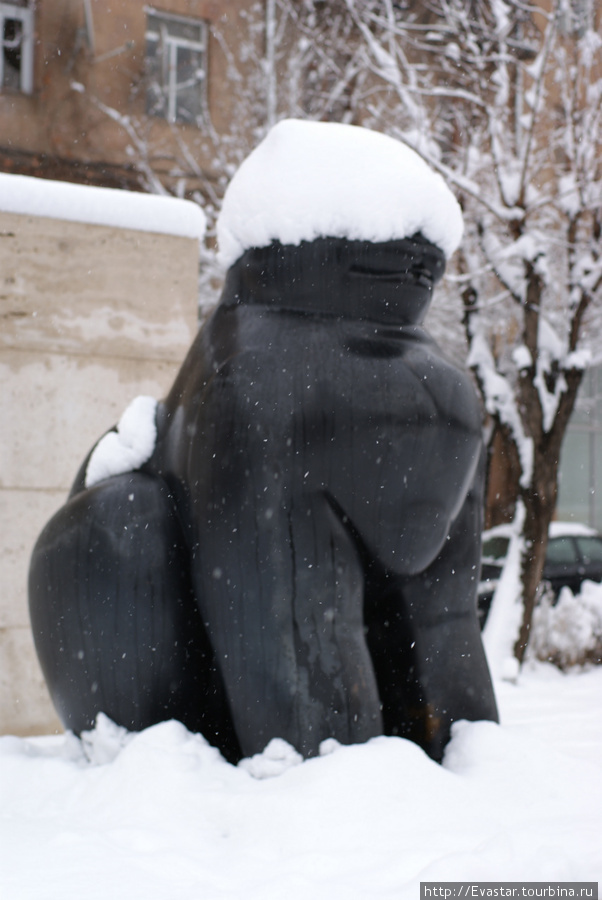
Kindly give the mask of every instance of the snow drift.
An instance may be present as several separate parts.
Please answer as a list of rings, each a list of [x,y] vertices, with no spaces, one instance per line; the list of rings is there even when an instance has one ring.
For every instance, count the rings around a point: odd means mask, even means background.
[[[431,761],[417,745],[399,738],[383,737],[348,748],[327,740],[321,756],[304,762],[281,741],[238,768],[226,763],[206,741],[173,721],[131,735],[104,719],[81,741],[71,735],[40,739],[0,738],[0,845],[2,849],[0,893],[9,900],[46,900],[127,898],[131,900],[226,900],[417,900],[420,880],[596,881],[602,869],[602,713],[602,668],[567,676],[547,664],[525,668],[516,684],[497,684],[503,724],[457,722],[442,766]]]

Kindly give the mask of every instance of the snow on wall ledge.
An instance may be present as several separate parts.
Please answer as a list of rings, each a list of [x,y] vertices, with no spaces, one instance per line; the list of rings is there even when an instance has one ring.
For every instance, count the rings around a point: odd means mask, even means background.
[[[350,125],[288,119],[280,121],[241,165],[227,188],[217,226],[220,262],[227,268],[249,248],[267,246],[274,240],[294,245],[320,237],[339,237],[355,240],[384,241],[409,237],[419,231],[449,257],[459,245],[463,230],[461,208],[441,176],[430,169],[418,154],[402,143],[381,133]]]
[[[196,203],[172,197],[155,195],[54,181],[26,176],[0,173],[0,212],[51,218],[198,239],[203,239],[206,227],[206,216]]]

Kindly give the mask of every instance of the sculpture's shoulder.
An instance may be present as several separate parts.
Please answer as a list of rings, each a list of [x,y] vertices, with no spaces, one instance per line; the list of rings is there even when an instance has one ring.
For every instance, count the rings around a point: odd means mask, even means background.
[[[450,424],[454,424],[474,430],[480,430],[482,421],[482,411],[473,379],[469,371],[453,362],[422,326],[413,326],[403,329],[401,340],[404,347],[403,360],[406,368],[416,385],[420,385],[421,391],[427,395]]]

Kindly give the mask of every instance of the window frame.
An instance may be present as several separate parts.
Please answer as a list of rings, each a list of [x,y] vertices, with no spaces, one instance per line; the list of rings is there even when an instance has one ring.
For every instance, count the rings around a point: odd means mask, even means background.
[[[208,31],[207,23],[202,19],[183,16],[146,5],[144,11],[147,17],[145,32],[146,45],[151,41],[156,42],[159,67],[163,74],[160,84],[164,99],[164,112],[147,114],[162,118],[172,124],[178,123],[199,125],[204,107],[208,68],[207,63]],[[191,115],[190,119],[178,114],[178,92],[177,71],[178,53],[181,49],[194,51],[200,55],[202,76],[196,82],[199,92],[198,104],[199,112]],[[169,23],[190,26],[199,30],[199,41],[169,33]],[[154,16],[165,25],[166,32],[159,34],[149,28],[148,16]],[[147,65],[149,59],[147,51],[145,57]],[[162,41],[165,46],[161,48]]]
[[[22,24],[21,49],[20,82],[18,92],[28,95],[33,94],[34,44],[34,11],[32,5],[20,6],[13,3],[0,2],[0,34],[3,46],[4,36],[4,22],[8,19],[20,20]],[[4,54],[3,51],[0,55],[0,92],[12,89],[4,83]]]

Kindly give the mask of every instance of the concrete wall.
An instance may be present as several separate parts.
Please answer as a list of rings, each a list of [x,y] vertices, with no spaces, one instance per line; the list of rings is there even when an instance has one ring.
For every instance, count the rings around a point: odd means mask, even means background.
[[[61,727],[54,713],[36,659],[29,627],[26,590],[29,555],[42,526],[63,502],[84,455],[103,432],[113,425],[130,401],[138,394],[165,395],[196,331],[197,287],[199,245],[196,239],[0,212],[0,733],[30,734],[51,732]]]

